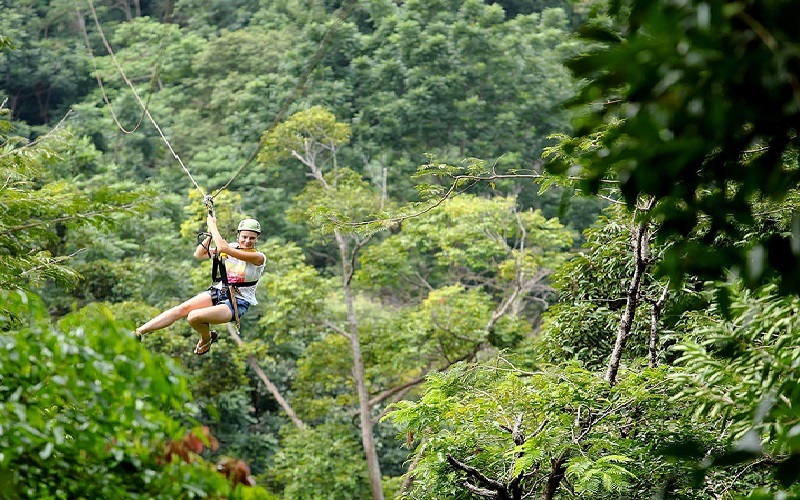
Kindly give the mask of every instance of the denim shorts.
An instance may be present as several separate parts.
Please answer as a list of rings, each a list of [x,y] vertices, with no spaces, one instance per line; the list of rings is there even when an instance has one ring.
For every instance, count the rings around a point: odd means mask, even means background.
[[[224,302],[229,307],[233,320],[235,317],[233,306],[230,300],[228,290],[209,287],[208,292],[211,297],[213,306]],[[236,297],[236,303],[239,319],[245,314],[251,304],[242,298]]]

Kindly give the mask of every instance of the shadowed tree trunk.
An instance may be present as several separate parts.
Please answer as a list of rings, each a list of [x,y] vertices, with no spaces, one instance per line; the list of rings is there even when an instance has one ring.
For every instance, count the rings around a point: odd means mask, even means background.
[[[661,294],[658,300],[653,303],[651,314],[650,334],[648,347],[649,353],[649,364],[651,368],[656,368],[658,365],[658,345],[659,339],[658,328],[658,324],[660,320],[662,310],[667,298],[669,286],[669,281],[664,286]]]
[[[566,455],[563,454],[552,461],[552,470],[548,477],[547,481],[544,488],[542,496],[543,500],[552,500],[561,482],[565,476],[566,468]]]

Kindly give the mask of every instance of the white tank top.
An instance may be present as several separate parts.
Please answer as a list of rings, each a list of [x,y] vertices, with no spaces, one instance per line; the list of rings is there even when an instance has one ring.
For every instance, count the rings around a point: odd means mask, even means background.
[[[225,260],[225,264],[228,283],[234,286],[238,296],[253,305],[257,305],[256,294],[257,284],[252,286],[236,287],[237,283],[256,281],[261,277],[265,268],[266,260],[266,256],[260,252],[256,252],[262,256],[263,260],[262,264],[258,266],[228,255]],[[238,248],[238,244],[232,244],[231,246]]]

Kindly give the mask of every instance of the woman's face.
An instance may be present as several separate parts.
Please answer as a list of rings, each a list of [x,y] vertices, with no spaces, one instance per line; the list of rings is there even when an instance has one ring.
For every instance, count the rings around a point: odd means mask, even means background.
[[[238,232],[238,236],[237,238],[240,248],[247,249],[254,248],[257,241],[258,235],[255,231],[243,230]]]

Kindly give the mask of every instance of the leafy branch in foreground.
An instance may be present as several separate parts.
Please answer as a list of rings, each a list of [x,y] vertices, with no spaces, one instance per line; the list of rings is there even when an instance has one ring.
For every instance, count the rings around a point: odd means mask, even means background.
[[[553,173],[585,176],[582,186],[587,193],[599,192],[601,180],[618,179],[621,195],[631,209],[641,196],[653,196],[657,201],[649,216],[659,223],[660,241],[675,241],[665,252],[663,269],[676,285],[687,274],[713,280],[725,280],[731,269],[744,278],[749,286],[758,287],[781,275],[781,293],[800,292],[800,257],[796,245],[797,233],[757,234],[745,245],[739,244],[755,219],[760,199],[780,202],[800,184],[798,161],[800,118],[800,88],[797,71],[800,60],[800,41],[789,19],[798,15],[795,3],[783,0],[710,4],[702,0],[680,2],[660,1],[645,2],[625,1],[614,3],[629,13],[623,28],[628,34],[624,39],[599,27],[583,32],[596,42],[595,48],[567,62],[574,75],[587,83],[572,103],[578,108],[574,138],[564,138],[547,167]],[[729,64],[731,54],[737,58],[737,65]]]
[[[0,475],[3,479],[3,498],[12,491],[15,498],[176,498],[217,494],[227,498],[268,498],[262,488],[252,488],[245,494],[241,489],[252,484],[241,476],[243,464],[221,462],[219,469],[200,456],[205,448],[215,448],[215,440],[205,428],[196,424],[197,407],[192,403],[188,382],[173,360],[165,356],[154,356],[127,334],[128,328],[114,320],[109,309],[96,305],[64,317],[58,324],[52,324],[39,297],[20,291],[0,291],[0,298],[7,312],[0,320],[0,397],[4,404],[0,408]]]

